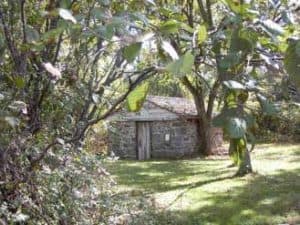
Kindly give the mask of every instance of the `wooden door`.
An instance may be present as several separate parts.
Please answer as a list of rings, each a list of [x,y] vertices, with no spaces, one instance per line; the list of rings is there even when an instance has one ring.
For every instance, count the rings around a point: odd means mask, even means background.
[[[150,159],[151,141],[150,126],[150,122],[137,122],[137,156],[138,160],[143,160]]]

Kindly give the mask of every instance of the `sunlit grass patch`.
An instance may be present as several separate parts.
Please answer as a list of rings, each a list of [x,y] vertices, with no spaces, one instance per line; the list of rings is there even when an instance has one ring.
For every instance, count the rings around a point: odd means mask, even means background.
[[[175,216],[172,223],[161,221],[161,224],[176,224],[199,225],[203,224],[230,225],[256,225],[288,223],[293,224],[300,224],[300,145],[292,145],[269,144],[258,146],[252,153],[252,160],[255,173],[244,177],[233,177],[236,168],[228,166],[232,163],[227,157],[216,159],[197,159],[170,161],[166,160],[158,161],[153,160],[144,162],[123,160],[106,163],[108,169],[118,182],[116,189],[120,192],[138,190],[141,195],[145,195],[154,199],[158,206]]]

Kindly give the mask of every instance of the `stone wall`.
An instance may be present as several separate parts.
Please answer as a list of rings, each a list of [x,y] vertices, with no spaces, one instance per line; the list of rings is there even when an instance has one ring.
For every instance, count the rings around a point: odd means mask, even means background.
[[[195,121],[179,120],[172,121],[160,121],[152,122],[151,131],[152,135],[151,140],[151,156],[154,158],[181,158],[187,156],[191,156],[197,152],[197,146],[198,142],[197,137],[197,124]]]
[[[156,121],[150,122],[151,144],[151,158],[177,158],[190,157],[198,153],[197,121],[195,120],[178,120],[166,121]],[[116,121],[110,123],[108,134],[108,150],[114,152],[118,156],[122,158],[137,159],[136,121]],[[221,128],[212,128],[212,145],[214,153],[218,155],[222,146],[223,138],[223,134]]]
[[[211,141],[212,147],[213,149],[222,147],[223,145],[223,132],[222,128],[213,127],[211,130]]]
[[[108,149],[110,152],[113,151],[115,155],[116,155],[122,158],[135,159],[137,158],[136,151],[136,123],[133,121],[114,121],[116,122],[111,122],[109,123],[108,134]]]

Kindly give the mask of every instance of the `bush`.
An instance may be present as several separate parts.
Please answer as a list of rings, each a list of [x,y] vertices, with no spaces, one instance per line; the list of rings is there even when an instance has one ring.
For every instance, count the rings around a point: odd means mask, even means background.
[[[287,104],[283,105],[279,113],[275,115],[269,116],[271,115],[265,115],[261,116],[261,114],[256,114],[256,121],[258,125],[259,129],[256,129],[255,134],[256,137],[260,137],[257,141],[264,142],[300,142],[300,117],[299,106],[294,104]]]
[[[26,222],[26,224],[96,224],[105,219],[106,213],[110,210],[107,206],[107,201],[110,201],[111,187],[114,183],[99,161],[94,156],[84,152],[70,155],[66,149],[61,149],[54,152],[50,152],[45,161],[41,169],[37,171],[33,179],[28,183],[24,184],[18,189],[19,193],[18,198],[13,198],[12,201],[2,201],[0,209],[0,217],[7,225],[16,222]],[[53,162],[59,166],[55,168]]]

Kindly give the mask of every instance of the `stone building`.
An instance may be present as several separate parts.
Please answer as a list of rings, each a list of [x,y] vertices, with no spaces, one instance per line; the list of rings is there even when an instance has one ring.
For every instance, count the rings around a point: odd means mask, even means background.
[[[113,151],[116,155],[122,158],[138,159],[141,160],[152,158],[177,158],[190,157],[197,155],[199,143],[198,132],[197,133],[198,125],[197,112],[193,102],[184,98],[153,96],[148,96],[141,110],[137,113],[121,111],[109,118],[109,126],[108,135],[109,143],[108,147],[109,151]],[[222,129],[217,128],[213,128],[212,143],[216,150],[222,145],[223,137]]]

